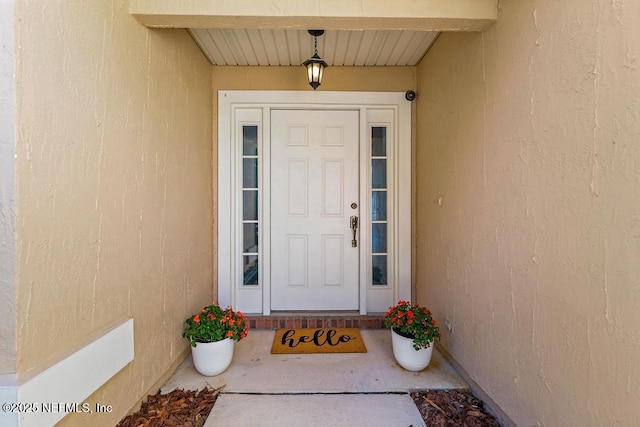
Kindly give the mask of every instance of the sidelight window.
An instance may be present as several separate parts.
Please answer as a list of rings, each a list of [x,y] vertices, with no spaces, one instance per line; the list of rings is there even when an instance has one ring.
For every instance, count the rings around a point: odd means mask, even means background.
[[[388,284],[387,270],[388,256],[388,244],[387,240],[388,232],[388,217],[387,213],[388,209],[387,158],[387,127],[371,127],[371,230],[372,253],[371,257],[372,265],[372,286],[382,286]]]
[[[243,267],[243,286],[256,286],[259,284],[258,269],[258,258],[259,232],[258,228],[259,212],[258,206],[259,200],[258,179],[259,181],[258,168],[258,127],[254,125],[244,125],[242,129],[242,216],[242,245]]]

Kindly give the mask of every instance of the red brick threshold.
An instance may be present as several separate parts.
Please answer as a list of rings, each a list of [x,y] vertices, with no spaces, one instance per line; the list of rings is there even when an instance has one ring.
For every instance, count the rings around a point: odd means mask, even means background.
[[[312,313],[273,313],[269,316],[257,315],[247,315],[249,322],[249,328],[256,330],[273,330],[281,328],[304,328],[353,327],[363,329],[384,329],[383,314],[371,314],[367,315],[331,313],[332,314]]]

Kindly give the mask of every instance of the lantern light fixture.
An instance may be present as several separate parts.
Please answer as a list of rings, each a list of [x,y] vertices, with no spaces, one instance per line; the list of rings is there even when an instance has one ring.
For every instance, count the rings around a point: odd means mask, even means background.
[[[314,37],[314,55],[303,63],[302,65],[306,67],[307,71],[308,82],[315,91],[318,88],[322,82],[324,70],[328,65],[323,59],[319,57],[317,47],[317,37],[324,34],[324,30],[308,30],[309,34]]]

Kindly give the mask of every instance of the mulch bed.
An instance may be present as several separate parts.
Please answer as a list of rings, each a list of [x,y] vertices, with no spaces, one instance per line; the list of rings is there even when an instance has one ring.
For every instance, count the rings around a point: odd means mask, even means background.
[[[174,426],[187,427],[202,427],[215,403],[221,389],[206,388],[199,391],[187,391],[178,389],[163,395],[159,392],[154,395],[149,395],[147,401],[142,404],[140,411],[125,417],[116,427],[170,427]]]
[[[427,426],[428,427],[448,427],[452,426],[473,427],[500,427],[500,425],[493,416],[487,413],[484,408],[483,402],[478,399],[469,393],[455,390],[434,390],[424,392],[410,393]]]
[[[116,427],[169,427],[173,426],[188,427],[202,427],[215,403],[221,389],[206,388],[200,391],[175,390],[165,395],[159,393],[148,397],[147,401],[142,404],[141,410],[124,418]],[[486,412],[482,402],[469,393],[455,390],[435,390],[430,391],[410,393],[427,426],[428,427],[501,427],[495,418]]]

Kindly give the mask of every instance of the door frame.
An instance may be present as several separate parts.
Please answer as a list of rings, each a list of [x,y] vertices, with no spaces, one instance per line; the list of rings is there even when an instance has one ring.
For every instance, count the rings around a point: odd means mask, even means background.
[[[269,200],[270,152],[270,113],[272,109],[308,109],[359,110],[360,178],[360,254],[359,313],[382,312],[399,299],[411,300],[411,105],[400,92],[319,92],[297,91],[218,91],[218,149],[217,204],[217,269],[218,301],[224,305],[231,305],[247,313],[261,313],[268,316],[271,311],[270,256],[270,210],[264,200]],[[371,245],[369,221],[363,219],[371,217],[369,168],[363,166],[370,164],[370,127],[384,124],[389,130],[390,151],[388,167],[389,196],[388,286],[371,286]],[[259,214],[258,274],[260,279],[257,286],[244,286],[242,278],[242,167],[241,132],[244,125],[258,126],[258,148],[260,155],[258,170],[260,199]]]

